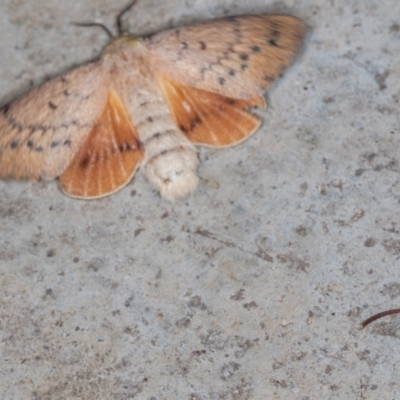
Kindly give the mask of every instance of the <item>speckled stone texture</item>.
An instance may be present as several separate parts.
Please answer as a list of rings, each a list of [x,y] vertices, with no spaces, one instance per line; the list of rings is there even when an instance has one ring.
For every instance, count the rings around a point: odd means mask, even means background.
[[[200,188],[188,199],[172,204],[161,199],[140,174],[113,197],[84,202],[63,196],[56,183],[0,182],[0,398],[5,400],[90,399],[198,400],[215,399],[400,399],[400,316],[387,317],[360,331],[360,322],[376,312],[400,306],[399,258],[400,254],[400,2],[392,0],[281,1],[197,0],[141,1],[125,19],[131,32],[139,34],[228,15],[251,13],[289,13],[305,20],[309,28],[304,49],[294,64],[268,93],[263,128],[240,146],[223,150],[200,148]],[[74,27],[71,22],[100,21],[112,27],[115,16],[128,2],[87,0],[70,2],[3,0],[0,5],[0,104],[66,69],[97,56],[109,39],[100,29]]]

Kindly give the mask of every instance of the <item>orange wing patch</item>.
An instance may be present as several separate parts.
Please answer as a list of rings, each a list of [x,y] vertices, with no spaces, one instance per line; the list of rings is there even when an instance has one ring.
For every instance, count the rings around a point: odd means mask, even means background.
[[[100,118],[92,130],[87,139],[70,164],[60,177],[61,189],[70,196],[88,199],[102,197],[117,191],[129,182],[143,157],[143,153],[138,140],[138,135],[118,95],[111,88],[109,92],[107,104]]]
[[[247,138],[258,129],[261,123],[261,119],[247,111],[251,107],[265,108],[266,104],[263,96],[253,98],[246,100],[240,100],[227,97],[214,93],[177,84],[163,77],[157,77],[167,99],[171,113],[176,124],[187,136],[193,143],[217,147],[225,147],[235,145],[241,142]]]

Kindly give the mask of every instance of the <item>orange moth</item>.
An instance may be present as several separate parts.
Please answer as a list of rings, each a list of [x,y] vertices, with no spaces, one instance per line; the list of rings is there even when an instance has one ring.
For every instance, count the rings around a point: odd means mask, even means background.
[[[291,62],[301,44],[305,29],[304,23],[295,17],[283,15],[250,15],[226,18],[169,30],[145,37],[121,36],[111,41],[99,59],[85,64],[51,80],[14,101],[0,108],[0,179],[52,180],[59,177],[62,190],[70,196],[86,199],[102,197],[117,191],[128,183],[138,167],[165,198],[172,201],[188,195],[196,188],[198,160],[194,144],[225,148],[240,143],[257,130],[262,121],[248,110],[254,107],[265,108],[264,92]]]

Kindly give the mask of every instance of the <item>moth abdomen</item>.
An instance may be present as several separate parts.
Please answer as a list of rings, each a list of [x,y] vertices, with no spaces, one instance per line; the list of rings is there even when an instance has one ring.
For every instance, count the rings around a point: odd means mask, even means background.
[[[145,154],[141,169],[149,180],[160,192],[163,197],[171,201],[176,200],[189,194],[196,188],[198,181],[196,170],[198,165],[198,160],[195,148],[191,142],[179,131],[175,128],[171,128],[163,131],[158,131],[149,137],[142,143],[144,148]]]

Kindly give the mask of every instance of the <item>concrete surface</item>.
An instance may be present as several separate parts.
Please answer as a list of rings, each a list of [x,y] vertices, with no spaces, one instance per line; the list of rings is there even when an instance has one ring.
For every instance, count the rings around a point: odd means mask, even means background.
[[[208,0],[140,1],[126,19],[132,32],[142,34],[168,27],[234,14],[266,12],[286,12],[304,19],[310,28],[303,54],[270,91],[262,129],[240,146],[223,150],[199,149],[201,186],[189,199],[172,204],[162,200],[139,173],[123,191],[101,200],[81,201],[62,195],[56,183],[0,182],[0,332],[1,336],[0,399],[302,399],[400,399],[400,316],[383,319],[360,331],[359,322],[376,312],[400,306],[399,258],[400,254],[400,114],[400,2],[391,0],[271,1]],[[0,5],[0,103],[5,103],[17,94],[70,67],[97,56],[108,39],[101,30],[75,27],[69,22],[98,20],[112,26],[115,14],[126,4],[126,0],[85,0],[70,2],[3,0]]]

